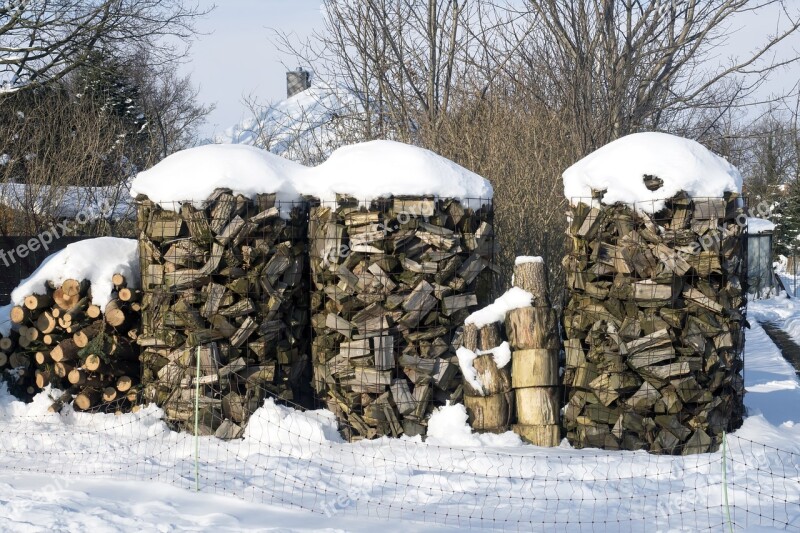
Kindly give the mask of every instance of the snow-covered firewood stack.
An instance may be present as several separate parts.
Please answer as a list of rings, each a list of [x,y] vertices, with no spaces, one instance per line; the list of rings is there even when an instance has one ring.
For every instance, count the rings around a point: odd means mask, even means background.
[[[568,438],[575,446],[614,449],[645,449],[655,453],[690,454],[717,450],[723,433],[739,427],[743,414],[742,354],[745,298],[742,284],[743,274],[741,177],[734,167],[695,142],[663,134],[648,133],[628,136],[599,150],[564,172],[566,196],[571,199],[569,234],[573,245],[564,261],[570,294],[564,313],[566,364],[564,380],[569,392],[564,419]]]
[[[492,230],[490,205],[486,204],[477,210],[467,209],[456,200],[405,197],[375,201],[366,209],[360,209],[355,200],[343,200],[336,206],[323,205],[312,208],[310,220],[311,260],[315,293],[312,298],[314,337],[315,386],[352,431],[351,438],[424,433],[424,421],[433,406],[452,399],[458,383],[451,345],[452,334],[474,307],[488,299],[491,289]]]
[[[489,300],[491,290],[493,238],[490,184],[480,177],[426,150],[384,141],[340,149],[316,169],[329,188],[314,194],[321,202],[311,209],[309,227],[311,264],[313,284],[312,305],[314,387],[340,419],[347,439],[424,434],[428,415],[434,406],[460,399],[460,382],[451,339],[470,311]]]
[[[12,305],[8,310],[8,320],[16,329],[13,333],[6,330],[0,344],[2,350],[5,339],[17,338],[17,346],[6,359],[11,371],[7,373],[11,391],[21,398],[27,399],[49,384],[63,393],[52,406],[54,411],[72,400],[75,409],[110,412],[124,412],[138,405],[140,367],[135,340],[139,333],[141,292],[138,288],[139,276],[136,261],[136,241],[127,239],[99,238],[74,243],[51,257],[12,293]]]
[[[201,433],[230,439],[241,435],[246,421],[267,396],[307,405],[312,399],[308,345],[307,203],[281,197],[284,167],[292,167],[293,163],[251,147],[205,146],[175,154],[147,172],[140,173],[133,185],[138,197],[139,242],[144,295],[142,334],[138,340],[142,350],[144,399],[164,408],[166,420],[177,428],[193,431],[196,400],[199,405]]]

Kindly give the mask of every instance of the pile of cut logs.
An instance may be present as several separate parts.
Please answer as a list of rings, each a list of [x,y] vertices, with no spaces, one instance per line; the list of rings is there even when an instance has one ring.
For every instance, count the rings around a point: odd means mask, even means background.
[[[144,291],[142,333],[138,341],[142,349],[144,399],[164,407],[166,420],[173,428],[193,431],[195,400],[200,404],[200,432],[230,439],[240,436],[248,417],[270,396],[293,403],[309,404],[313,398],[307,351],[308,337],[307,208],[304,203],[279,205],[274,194],[261,194],[253,199],[219,188],[198,208],[187,202],[170,211],[143,197],[138,198],[139,248]]]
[[[313,338],[314,388],[339,419],[345,439],[354,440],[390,435],[425,435],[428,416],[434,406],[461,399],[462,386],[452,344],[454,332],[475,307],[486,304],[491,292],[491,265],[493,244],[492,212],[490,202],[474,210],[454,200],[419,197],[399,197],[376,199],[365,209],[353,198],[339,197],[336,203],[311,208],[309,228],[313,291],[311,299]]]
[[[97,305],[91,304],[91,284],[86,280],[67,279],[58,287],[50,285],[44,294],[33,294],[26,297],[22,305],[14,306],[10,312],[10,320],[17,327],[15,348],[11,336],[0,340],[0,349],[6,348],[0,360],[13,370],[6,373],[11,379],[12,392],[20,398],[28,398],[49,384],[63,392],[50,409],[56,411],[71,401],[76,409],[84,411],[125,412],[135,409],[138,402],[140,369],[138,359],[138,349],[135,343],[139,330],[141,290],[128,288],[126,279],[120,274],[115,274],[112,279],[114,290],[104,312]]]
[[[487,324],[475,323],[477,314],[467,318],[458,352],[473,369],[464,373],[464,402],[471,427],[477,431],[499,433],[507,431],[512,422],[517,421],[511,428],[526,441],[539,446],[557,446],[560,441],[559,413],[560,409],[559,358],[560,343],[557,316],[549,304],[546,291],[547,284],[545,264],[539,257],[532,260],[516,261],[513,278],[515,287],[503,297],[515,291],[529,299],[527,304],[506,311],[504,320],[501,313],[496,311],[497,322]],[[466,377],[473,372],[480,387],[476,389]],[[502,350],[507,350],[508,358],[497,357]]]
[[[499,367],[492,351],[498,349],[503,343],[500,323],[496,322],[479,326],[473,323],[466,323],[460,339],[460,346],[471,352],[474,357],[471,364],[480,388],[476,388],[465,378],[463,382],[464,390],[463,401],[468,414],[468,422],[473,429],[480,432],[502,433],[508,430],[514,416],[514,396],[509,365]]]
[[[682,193],[667,201],[665,209],[653,215],[621,205],[591,207],[582,202],[570,209],[571,252],[564,259],[570,295],[564,314],[566,365],[564,381],[569,390],[564,420],[569,440],[576,446],[634,450],[643,449],[658,453],[679,454],[702,453],[718,449],[723,431],[737,429],[743,417],[743,381],[741,377],[745,296],[742,284],[742,227],[736,222],[742,213],[742,200],[732,192],[723,198],[693,199]]]

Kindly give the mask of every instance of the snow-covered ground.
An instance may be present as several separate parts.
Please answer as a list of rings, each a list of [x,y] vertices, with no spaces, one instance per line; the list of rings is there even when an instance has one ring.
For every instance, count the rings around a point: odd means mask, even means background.
[[[653,456],[646,453],[572,449],[565,443],[552,450],[523,445],[515,435],[474,435],[467,426],[463,406],[446,407],[431,423],[431,436],[425,444],[416,439],[388,439],[352,444],[341,442],[329,411],[302,413],[267,402],[250,421],[243,441],[226,442],[171,432],[159,421],[159,410],[153,407],[121,416],[67,412],[60,415],[47,413],[49,400],[43,393],[32,404],[22,405],[0,388],[0,530],[45,531],[200,530],[210,528],[220,531],[263,530],[452,530],[469,527],[521,530],[562,529],[595,531],[720,530],[726,525],[728,510],[737,530],[800,530],[800,386],[796,374],[758,324],[758,319],[781,320],[783,325],[800,324],[800,304],[782,297],[751,304],[746,349],[746,400],[750,413],[743,427],[730,436],[723,469],[722,452],[684,457]],[[797,338],[800,326],[789,331]]]
[[[69,186],[53,187],[46,185],[32,186],[22,183],[7,183],[0,183],[0,204],[19,211],[31,211],[37,213],[47,213],[56,218],[68,219],[83,218],[90,220],[101,218],[117,220],[131,220],[135,218],[136,210],[129,193],[129,187],[127,183],[115,186],[99,187],[87,187]]]

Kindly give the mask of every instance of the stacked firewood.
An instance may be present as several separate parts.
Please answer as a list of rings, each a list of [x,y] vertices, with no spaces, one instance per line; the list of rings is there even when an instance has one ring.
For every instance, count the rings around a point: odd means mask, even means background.
[[[340,420],[344,436],[351,440],[374,437],[425,434],[428,415],[434,406],[460,399],[462,389],[452,343],[454,333],[476,306],[485,304],[490,296],[493,237],[491,205],[484,203],[477,211],[454,200],[413,197],[377,198],[365,209],[353,198],[340,197],[335,204],[312,207],[309,224],[313,286],[312,305],[314,388]]]
[[[564,314],[566,365],[564,381],[569,390],[564,420],[569,440],[576,446],[649,451],[674,454],[702,453],[718,449],[723,432],[740,426],[743,414],[742,353],[745,297],[742,282],[742,255],[741,198],[730,192],[725,198],[693,199],[682,193],[667,201],[665,209],[653,215],[621,205],[591,207],[582,202],[570,210],[571,251],[564,259],[570,295]]]
[[[307,209],[304,204],[280,205],[273,194],[259,194],[253,199],[218,188],[199,208],[187,203],[168,211],[144,197],[138,199],[139,246],[144,291],[141,344],[145,400],[164,407],[166,421],[176,428],[194,431],[195,402],[199,408],[201,433],[226,438],[240,437],[247,419],[268,396],[305,405],[312,399],[308,358],[308,281],[306,254]]]
[[[17,378],[12,388],[19,397],[27,399],[49,384],[65,393],[52,405],[51,410],[58,410],[66,403],[72,402],[76,409],[84,411],[125,412],[134,408],[138,403],[140,369],[138,359],[138,348],[135,343],[139,331],[141,290],[127,287],[127,281],[123,275],[115,274],[112,279],[114,290],[103,312],[99,306],[92,304],[91,285],[87,280],[66,279],[59,287],[50,284],[44,294],[33,294],[25,297],[23,304],[11,308],[10,319],[17,329],[17,345],[7,358],[7,365],[16,371],[8,373]],[[6,344],[11,338],[0,339],[0,350]]]

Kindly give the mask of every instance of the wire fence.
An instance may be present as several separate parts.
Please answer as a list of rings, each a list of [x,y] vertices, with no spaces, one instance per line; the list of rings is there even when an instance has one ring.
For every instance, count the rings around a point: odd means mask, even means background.
[[[532,530],[566,527],[583,531],[702,530],[749,530],[755,527],[800,530],[800,453],[729,434],[719,452],[679,457],[650,455],[644,452],[612,452],[588,449],[517,447],[469,448],[413,439],[385,439],[347,444],[338,437],[334,417],[321,411],[300,412],[268,402],[252,416],[242,439],[224,440],[173,432],[160,421],[160,412],[152,408],[121,416],[65,412],[61,414],[1,414],[4,438],[0,470],[7,473],[42,472],[64,477],[64,483],[87,476],[120,480],[160,481],[199,492],[233,496],[253,502],[274,504],[329,515],[411,520],[457,527]]]

